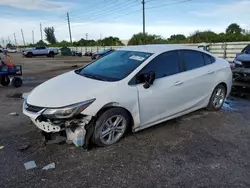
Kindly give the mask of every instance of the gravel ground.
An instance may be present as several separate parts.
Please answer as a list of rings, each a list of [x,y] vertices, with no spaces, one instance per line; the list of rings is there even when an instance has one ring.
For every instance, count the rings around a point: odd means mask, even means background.
[[[237,98],[229,98],[221,111],[215,112],[208,112],[203,109],[180,118],[160,124],[140,132],[128,135],[117,144],[103,148],[94,148],[87,152],[72,145],[64,144],[59,145],[55,144],[42,146],[42,138],[39,131],[21,111],[22,101],[20,94],[28,92],[37,85],[48,79],[61,73],[72,69],[73,65],[81,66],[90,60],[85,57],[81,58],[77,57],[37,58],[28,59],[20,57],[20,54],[14,54],[13,61],[24,66],[24,86],[18,89],[11,87],[0,87],[0,145],[5,147],[0,153],[0,187],[28,187],[32,188],[39,187],[59,187],[63,188],[78,187],[117,187],[141,187],[226,187],[250,187],[250,154],[249,150],[250,140],[250,105],[249,100]],[[37,169],[25,170],[24,163],[32,160],[36,161]],[[42,170],[43,166],[55,162],[56,168],[46,171]],[[16,112],[20,116],[9,116],[10,112]],[[23,151],[26,146],[30,147]]]

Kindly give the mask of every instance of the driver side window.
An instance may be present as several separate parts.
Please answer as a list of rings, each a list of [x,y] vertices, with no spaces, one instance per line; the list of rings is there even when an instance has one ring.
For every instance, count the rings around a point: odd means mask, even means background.
[[[156,75],[156,79],[162,78],[168,76],[179,73],[180,71],[179,61],[178,52],[176,51],[171,51],[159,55],[152,60],[142,69],[138,75],[136,80],[136,84],[143,83],[144,81],[144,74],[149,73],[147,72],[153,71],[155,74]]]

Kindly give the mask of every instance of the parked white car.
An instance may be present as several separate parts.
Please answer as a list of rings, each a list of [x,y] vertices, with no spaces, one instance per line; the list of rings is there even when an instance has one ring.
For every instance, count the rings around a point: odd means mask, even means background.
[[[17,53],[17,48],[7,48],[7,52],[10,53]]]
[[[157,124],[183,115],[202,108],[206,108],[209,110],[219,110],[222,106],[226,97],[229,95],[232,83],[232,74],[230,66],[226,60],[216,57],[208,52],[201,49],[178,45],[146,45],[142,46],[130,46],[122,48],[77,70],[66,73],[49,80],[35,88],[28,96],[23,105],[23,113],[30,118],[38,128],[48,133],[54,133],[62,131],[66,131],[68,139],[74,140],[74,136],[80,132],[83,136],[78,138],[86,139],[86,134],[90,134],[88,138],[92,137],[92,141],[96,144],[100,146],[110,145],[116,143],[125,133],[129,129],[135,132]],[[78,143],[84,144],[82,140],[76,139]]]

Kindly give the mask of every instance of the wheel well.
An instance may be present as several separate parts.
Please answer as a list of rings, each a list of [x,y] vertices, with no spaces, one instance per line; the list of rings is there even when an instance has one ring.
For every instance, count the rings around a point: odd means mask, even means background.
[[[227,86],[225,82],[221,82],[221,83],[217,85],[223,85],[225,87],[226,91],[227,94]]]
[[[50,51],[49,54],[54,54],[54,52],[52,51]]]
[[[120,108],[125,110],[128,114],[130,118],[131,123],[130,121],[129,125],[128,130],[130,132],[132,132],[132,129],[134,125],[134,122],[132,114],[125,108],[121,106],[118,106],[120,105],[116,103],[113,103],[106,105],[99,110],[96,116],[97,119],[101,114],[102,114],[109,109],[114,108]]]

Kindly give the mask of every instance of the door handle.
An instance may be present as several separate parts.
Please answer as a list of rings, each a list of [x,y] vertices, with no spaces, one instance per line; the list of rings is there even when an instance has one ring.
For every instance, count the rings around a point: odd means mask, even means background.
[[[213,74],[214,72],[215,71],[209,70],[207,74]]]
[[[177,86],[183,84],[183,82],[182,81],[178,81],[174,83],[174,86]]]

